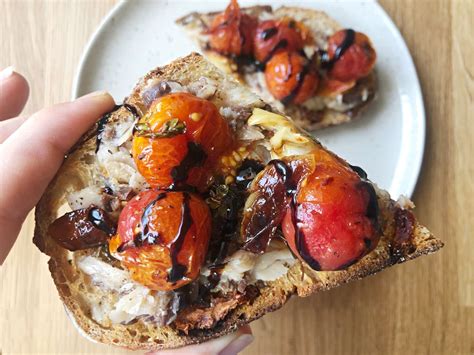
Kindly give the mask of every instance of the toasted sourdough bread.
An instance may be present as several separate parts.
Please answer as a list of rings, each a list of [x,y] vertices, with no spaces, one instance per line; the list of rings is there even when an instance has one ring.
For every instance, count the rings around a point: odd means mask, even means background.
[[[35,215],[36,219],[34,242],[40,250],[50,256],[49,267],[60,296],[73,320],[86,336],[96,341],[133,349],[154,350],[179,347],[189,344],[200,343],[234,331],[239,327],[283,306],[292,295],[307,296],[313,293],[330,289],[350,281],[362,278],[392,265],[434,252],[443,246],[442,242],[434,237],[426,228],[415,221],[413,225],[411,248],[399,250],[394,254],[391,245],[399,228],[405,228],[394,216],[401,209],[400,205],[393,201],[386,192],[376,189],[381,215],[383,234],[377,248],[353,265],[343,271],[325,272],[314,271],[302,262],[296,261],[284,276],[266,283],[260,290],[260,294],[251,302],[242,304],[234,309],[211,329],[196,330],[185,334],[170,326],[159,327],[151,323],[139,321],[129,325],[115,324],[105,327],[91,319],[91,312],[84,301],[84,295],[93,291],[89,287],[86,275],[81,272],[76,264],[77,256],[87,252],[81,251],[72,253],[56,244],[48,234],[48,226],[65,211],[61,210],[67,194],[94,183],[94,161],[98,123],[82,139],[67,157],[56,177],[50,185],[37,206]],[[185,84],[199,81],[203,77],[213,79],[218,85],[217,90],[210,100],[219,107],[223,105],[247,108],[265,107],[265,103],[256,96],[220,71],[198,54],[193,53],[166,66],[155,69],[142,78],[125,102],[139,108],[145,106],[141,95],[148,81],[175,81]],[[113,124],[129,118],[130,113],[123,107],[113,113],[108,121]],[[89,299],[96,295],[88,294]]]
[[[360,79],[354,87],[346,92],[333,98],[328,98],[322,101],[311,99],[304,105],[291,104],[284,106],[280,101],[276,100],[268,90],[262,72],[249,73],[245,70],[241,71],[236,60],[222,55],[210,49],[207,42],[207,36],[202,33],[208,29],[214,18],[220,12],[206,13],[193,12],[181,18],[176,21],[199,46],[208,59],[226,73],[233,75],[240,82],[248,86],[264,100],[289,116],[301,127],[306,130],[315,130],[344,123],[359,117],[376,96],[377,86],[377,78],[374,70],[367,77]],[[281,7],[273,11],[271,6],[255,6],[240,9],[244,12],[264,20],[270,18],[291,18],[304,24],[309,30],[315,41],[316,46],[323,49],[327,47],[328,37],[342,28],[337,22],[321,11],[296,7]],[[323,104],[323,109],[319,108]]]

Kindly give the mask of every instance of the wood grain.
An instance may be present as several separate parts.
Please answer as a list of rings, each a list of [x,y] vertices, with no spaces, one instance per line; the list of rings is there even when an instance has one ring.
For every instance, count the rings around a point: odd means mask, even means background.
[[[473,44],[474,0],[382,0],[382,4],[402,32],[414,58],[422,84],[427,112],[427,142],[423,169],[414,198],[419,219],[447,243],[439,254],[396,267],[370,278],[306,299],[294,299],[281,311],[268,315],[253,324],[256,341],[243,353],[248,354],[416,354],[420,353],[447,354],[474,353],[474,270],[474,239],[472,235],[474,228],[474,131],[470,116],[474,110],[474,49]],[[41,1],[0,0],[0,68],[12,64],[29,79],[32,91],[26,114],[45,106],[70,98],[72,78],[87,39],[116,1],[112,0]],[[33,221],[30,217],[25,223],[18,241],[0,272],[0,353],[56,353],[122,353],[117,349],[91,343],[80,336],[66,317],[47,269],[47,258],[39,253],[31,242]]]

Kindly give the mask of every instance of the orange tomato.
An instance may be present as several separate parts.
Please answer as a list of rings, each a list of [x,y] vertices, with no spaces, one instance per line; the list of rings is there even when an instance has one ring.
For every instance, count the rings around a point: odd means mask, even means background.
[[[202,190],[206,188],[210,182],[214,167],[222,154],[232,147],[232,134],[228,125],[214,104],[209,101],[199,98],[187,93],[174,93],[162,97],[154,102],[147,113],[140,121],[138,126],[145,130],[136,132],[133,140],[132,153],[138,170],[152,187],[159,188],[169,188],[170,186],[186,184]]]
[[[319,79],[317,73],[305,57],[296,52],[283,52],[277,54],[267,63],[265,71],[265,76],[268,89],[276,99],[280,100],[285,104],[290,102],[299,104],[305,101],[313,95],[318,87]]]
[[[109,248],[112,255],[121,261],[122,265],[130,271],[132,279],[153,290],[171,290],[181,287],[197,278],[202,264],[206,255],[211,233],[211,216],[207,204],[197,195],[185,192],[171,192],[155,190],[148,190],[141,193],[129,201],[120,214],[117,233],[109,242]]]

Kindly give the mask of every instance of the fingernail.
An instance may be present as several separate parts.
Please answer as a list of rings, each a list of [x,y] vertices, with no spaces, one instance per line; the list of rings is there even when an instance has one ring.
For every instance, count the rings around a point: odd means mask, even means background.
[[[85,98],[100,97],[110,97],[110,94],[108,92],[104,91],[98,91],[87,94],[79,98],[81,99]]]
[[[220,355],[235,355],[237,354],[249,345],[254,339],[253,335],[249,334],[243,334],[233,341],[222,350],[219,354]]]
[[[0,71],[0,81],[4,80],[8,78],[13,75],[14,71],[14,70],[13,66],[10,66]]]

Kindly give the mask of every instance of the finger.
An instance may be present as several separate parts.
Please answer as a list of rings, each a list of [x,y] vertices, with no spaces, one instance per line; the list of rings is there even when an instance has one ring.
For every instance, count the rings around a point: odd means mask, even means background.
[[[19,115],[23,109],[29,96],[29,85],[25,78],[19,74],[13,71],[11,66],[0,71],[0,121],[14,117]]]
[[[35,114],[29,119],[0,146],[0,264],[3,262],[16,237],[27,214],[38,202],[45,189],[56,173],[60,166],[66,153],[91,126],[105,113],[111,110],[114,106],[114,101],[108,93],[95,93],[72,102],[58,105],[41,111]]]
[[[202,355],[236,355],[251,343],[254,340],[251,329],[247,324],[236,331],[236,332],[201,344],[188,346],[179,349],[167,350],[149,353],[149,355],[185,355],[189,354]]]
[[[26,116],[21,116],[2,121],[0,121],[0,144],[2,143],[14,132],[24,123],[27,118]]]

